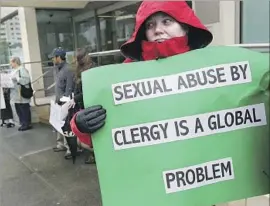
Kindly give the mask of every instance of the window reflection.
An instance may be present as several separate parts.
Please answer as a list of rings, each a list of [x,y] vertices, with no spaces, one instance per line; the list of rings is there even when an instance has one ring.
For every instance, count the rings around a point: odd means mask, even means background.
[[[2,23],[1,22],[0,31],[0,64],[5,64],[9,63],[9,60],[11,56],[19,56],[22,62],[24,61],[23,54],[21,39],[20,23],[19,22],[18,16],[15,16],[11,18]]]
[[[98,16],[100,24],[101,34],[101,47],[102,51],[112,50],[121,48],[119,47],[130,38],[134,30],[135,24],[135,18],[137,10],[141,2],[137,2],[137,3],[124,7],[120,9],[103,14]],[[125,58],[119,54],[114,56],[110,56],[100,57],[100,64],[103,65],[110,64],[119,63],[123,62]]]
[[[78,49],[79,48],[83,48],[87,49],[88,52],[97,52],[97,42],[96,27],[94,18],[92,18],[87,20],[79,22],[76,23],[77,44]]]
[[[39,37],[40,48],[42,61],[48,61],[48,56],[52,51],[55,47],[60,47],[64,48],[68,52],[74,52],[74,41],[72,25],[72,20],[71,15],[69,11],[47,10],[37,10],[36,12],[38,29]]]

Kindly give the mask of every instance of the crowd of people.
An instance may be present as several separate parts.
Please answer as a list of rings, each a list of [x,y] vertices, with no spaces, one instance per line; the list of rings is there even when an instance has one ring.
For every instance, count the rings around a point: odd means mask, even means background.
[[[66,118],[63,130],[71,130],[69,122],[75,113],[84,108],[83,103],[81,73],[86,70],[95,67],[96,65],[92,60],[85,49],[77,49],[75,57],[76,71],[72,70],[72,65],[66,62],[66,51],[60,47],[59,48],[55,48],[49,57],[54,63],[55,78],[55,103],[62,106],[63,104],[68,103],[69,107],[68,115]],[[1,108],[1,121],[2,119],[1,127],[13,128],[15,125],[14,117],[17,116],[20,124],[18,131],[26,131],[32,129],[31,116],[31,108],[30,104],[33,93],[30,75],[27,69],[22,64],[19,57],[11,57],[10,64],[12,70],[7,72],[14,86],[6,88],[2,88],[5,105],[5,108]],[[86,139],[82,137],[81,140],[75,136],[70,137],[66,135],[66,132],[57,132],[56,139],[56,146],[53,148],[54,152],[65,152],[64,159],[71,159],[82,153],[86,154],[85,159],[85,164],[93,163],[95,162],[94,155],[91,147],[89,147],[89,138]],[[60,100],[64,97],[69,97],[68,102]],[[77,140],[75,143],[71,141],[73,137]],[[29,90],[31,91],[29,96]]]

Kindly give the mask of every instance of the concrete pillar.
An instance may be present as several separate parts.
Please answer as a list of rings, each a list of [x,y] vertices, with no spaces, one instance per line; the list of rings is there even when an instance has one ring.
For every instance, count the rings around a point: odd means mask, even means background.
[[[42,69],[40,50],[39,42],[39,38],[37,24],[36,12],[35,8],[25,7],[19,7],[18,12],[18,14],[20,22],[21,33],[23,54],[24,58],[24,62],[38,62],[36,63],[25,64],[25,67],[30,73],[33,82],[35,80],[43,74]],[[43,89],[44,87],[43,77],[33,84],[33,89],[35,90],[39,89]],[[44,97],[44,92],[39,92],[35,95],[38,97]]]
[[[237,13],[236,10],[238,8],[235,1],[220,1],[220,22],[221,26],[220,30],[222,37],[223,42],[221,43],[224,45],[228,45],[235,44],[237,43],[236,34],[237,31],[236,26],[240,26],[237,23],[239,17],[236,16]]]
[[[211,1],[195,1],[195,10],[198,16],[201,20],[213,34],[214,37],[211,45],[229,45],[238,43],[238,38],[239,29],[236,27],[239,27],[239,18],[237,15],[237,9],[239,9],[236,4],[238,3],[234,1],[221,1],[217,2]],[[212,11],[210,13],[207,11]]]

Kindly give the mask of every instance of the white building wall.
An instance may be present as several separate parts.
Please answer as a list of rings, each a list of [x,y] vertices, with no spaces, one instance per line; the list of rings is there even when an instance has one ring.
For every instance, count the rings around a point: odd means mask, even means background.
[[[201,20],[213,34],[214,38],[211,45],[228,45],[235,44],[238,42],[236,38],[236,25],[237,21],[236,10],[236,2],[234,1],[194,1],[194,9],[196,13]]]
[[[27,68],[31,75],[32,81],[36,79],[43,74],[42,70],[41,57],[40,52],[39,39],[37,25],[36,13],[35,8],[25,7],[20,7],[18,10],[18,15],[20,23],[22,43],[24,62],[37,62],[35,63],[26,64],[25,67]],[[41,78],[33,85],[33,89],[35,90],[44,88],[43,78]],[[39,97],[43,97],[44,96],[44,92],[40,92],[35,96]]]

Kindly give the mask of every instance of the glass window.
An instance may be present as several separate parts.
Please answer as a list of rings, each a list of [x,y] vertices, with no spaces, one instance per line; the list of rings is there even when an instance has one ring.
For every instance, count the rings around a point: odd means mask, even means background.
[[[11,56],[17,56],[20,58],[22,62],[24,61],[22,47],[21,38],[21,34],[18,34],[17,37],[19,38],[14,38],[14,31],[13,33],[10,31],[14,30],[14,27],[12,22],[17,22],[19,25],[19,21],[18,16],[16,16],[9,19],[5,21],[6,22],[1,23],[1,27],[0,46],[0,64],[5,64],[9,63],[9,60]]]
[[[268,43],[269,41],[269,8],[270,4],[269,0],[262,0],[258,1],[250,0],[244,0],[246,1],[241,1],[241,43]]]
[[[76,28],[77,42],[77,47],[80,48],[86,48],[88,52],[97,52],[97,37],[95,19],[93,18],[83,21],[75,23]]]
[[[101,35],[101,47],[102,51],[112,50],[121,48],[119,47],[130,38],[134,30],[135,26],[135,17],[139,6],[142,2],[138,2],[133,4],[114,11],[109,12],[98,16],[99,21],[100,25]],[[123,63],[124,57],[120,55],[116,55],[114,56],[106,56],[101,58],[100,63],[102,65],[117,63]]]
[[[69,11],[47,10],[36,10],[37,22],[38,27],[39,41],[42,61],[48,61],[48,56],[54,48],[58,47],[62,47],[68,52],[74,52],[74,43],[71,16]]]

